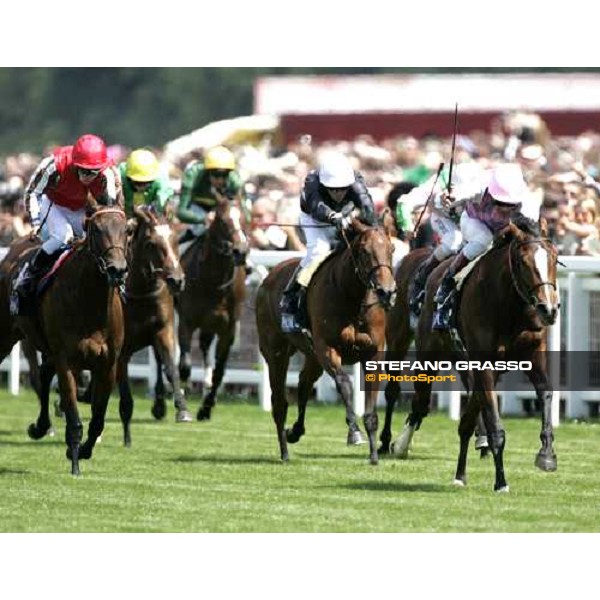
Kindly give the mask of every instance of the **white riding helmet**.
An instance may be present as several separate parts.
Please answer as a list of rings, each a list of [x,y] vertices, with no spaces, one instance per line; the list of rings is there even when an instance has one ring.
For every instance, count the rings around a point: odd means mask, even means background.
[[[321,184],[328,188],[342,188],[351,186],[355,181],[355,175],[354,170],[348,158],[342,154],[338,153],[330,153],[322,159],[319,169],[319,179]]]

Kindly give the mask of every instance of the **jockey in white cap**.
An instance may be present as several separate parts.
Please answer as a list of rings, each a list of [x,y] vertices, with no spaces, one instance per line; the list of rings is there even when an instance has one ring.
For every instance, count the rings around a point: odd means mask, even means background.
[[[354,215],[365,223],[371,225],[375,224],[375,211],[373,201],[368,191],[363,177],[359,172],[355,172],[348,158],[339,152],[329,152],[322,158],[318,169],[310,171],[305,180],[300,200],[301,206],[300,222],[306,239],[307,253],[300,263],[297,277],[292,277],[283,293],[281,304],[283,329],[287,332],[299,331],[307,326],[307,316],[305,312],[305,298],[309,282],[319,266],[332,251],[332,244],[338,237],[339,232],[350,227]]]
[[[476,192],[472,194],[473,188],[471,184],[462,190],[457,187],[456,198],[447,197],[445,200],[450,208],[464,207],[460,222],[461,231],[466,244],[455,258],[447,270],[438,289],[435,299],[437,306],[432,328],[439,330],[447,330],[449,326],[450,297],[454,289],[454,276],[471,261],[484,252],[491,244],[495,235],[508,225],[515,212],[520,212],[535,222],[539,221],[539,204],[528,202],[530,194],[519,165],[511,163],[499,165],[490,171],[484,172]]]
[[[428,259],[422,263],[416,273],[409,304],[411,311],[415,316],[419,315],[424,293],[425,284],[430,273],[442,262],[447,258],[457,253],[463,241],[459,223],[462,210],[462,206],[450,207],[444,202],[443,195],[451,183],[457,197],[469,197],[475,195],[479,189],[483,173],[482,167],[478,163],[470,162],[458,164],[453,173],[452,182],[449,182],[449,168],[445,168],[440,174],[436,182],[436,176],[432,176],[429,180],[405,195],[404,201],[416,206],[425,204],[427,198],[433,189],[432,204],[432,210],[430,220],[431,226],[440,238],[440,242]]]

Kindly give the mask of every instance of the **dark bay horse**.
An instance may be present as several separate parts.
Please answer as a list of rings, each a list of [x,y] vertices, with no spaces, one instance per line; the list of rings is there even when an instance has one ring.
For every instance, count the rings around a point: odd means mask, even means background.
[[[307,289],[307,303],[312,339],[310,343],[303,333],[282,333],[279,302],[283,291],[298,263],[298,259],[289,260],[274,267],[258,289],[256,303],[256,314],[260,350],[268,365],[272,397],[272,415],[276,426],[281,458],[285,462],[289,459],[287,443],[296,443],[305,432],[304,422],[307,401],[313,386],[324,370],[333,378],[345,405],[349,444],[361,443],[362,439],[352,404],[352,382],[342,368],[342,364],[353,364],[384,349],[385,337],[386,311],[393,303],[396,289],[391,267],[393,247],[389,238],[381,229],[368,227],[355,219],[352,226],[356,235],[352,242],[347,244],[344,250],[333,254],[316,271]],[[288,404],[286,396],[286,376],[290,358],[299,349],[306,357],[300,376],[298,390],[298,417],[291,429],[285,429]],[[364,423],[369,439],[371,464],[377,464],[376,436],[378,423],[376,409],[377,388],[373,386],[366,394]]]
[[[246,249],[246,241],[241,230],[239,209],[233,206],[224,196],[217,204],[213,220],[205,235],[195,241],[182,256],[182,263],[186,279],[186,285],[177,302],[179,321],[178,332],[180,351],[179,373],[184,389],[191,374],[191,340],[195,330],[200,329],[200,346],[206,366],[207,353],[213,338],[217,336],[215,364],[210,388],[197,415],[198,420],[209,420],[216,401],[216,395],[224,375],[227,359],[235,337],[236,324],[239,320],[246,292],[245,283],[245,271],[243,260],[236,260]]]
[[[101,208],[90,200],[85,227],[86,235],[85,241],[76,243],[71,255],[60,268],[58,275],[40,297],[33,317],[17,317],[15,328],[19,337],[24,337],[47,357],[46,367],[42,366],[42,371],[57,372],[62,406],[66,418],[67,457],[71,460],[71,473],[79,475],[79,459],[90,458],[97,438],[102,431],[109,396],[115,382],[117,361],[124,340],[124,322],[122,306],[117,289],[123,282],[127,271],[126,252],[127,239],[125,213],[119,208]],[[90,369],[92,376],[92,414],[86,442],[81,445],[83,427],[78,413],[76,375],[82,369]],[[13,250],[19,257],[11,271],[13,278],[32,251],[20,252],[20,246],[27,242],[17,241]],[[0,337],[0,357],[4,358],[16,341],[14,336]],[[49,409],[42,405],[37,425],[41,434],[43,428],[42,413]],[[46,386],[49,392],[49,378]]]
[[[127,447],[131,445],[130,423],[133,411],[133,400],[128,379],[128,367],[132,354],[145,347],[152,346],[159,364],[163,365],[168,379],[173,386],[173,398],[176,411],[175,420],[179,422],[189,422],[193,419],[187,408],[185,397],[181,389],[178,371],[175,364],[174,296],[183,290],[185,278],[179,258],[176,234],[164,217],[159,217],[150,211],[136,208],[132,235],[129,247],[129,271],[125,292],[125,336],[123,348],[119,358],[117,377],[120,395],[120,414],[124,430],[124,442]],[[159,376],[152,413],[155,418],[162,419],[166,412],[164,388],[159,386],[163,379]]]
[[[457,358],[475,360],[526,360],[532,362],[532,369],[526,373],[542,406],[541,447],[536,456],[535,465],[545,471],[555,471],[557,466],[553,445],[553,430],[551,418],[552,387],[549,380],[546,347],[546,329],[555,322],[560,305],[556,285],[557,250],[537,225],[524,218],[517,218],[498,235],[491,250],[476,264],[462,287],[454,319],[465,350],[458,350],[449,332],[432,331],[431,327],[435,308],[434,295],[448,263],[443,263],[433,271],[427,284],[425,301],[416,332],[417,359],[431,361],[451,353]],[[495,491],[508,491],[503,464],[505,432],[500,418],[495,388],[501,372],[489,369],[479,370],[471,370],[473,381],[473,390],[459,424],[460,449],[455,478],[456,485],[465,485],[468,442],[474,431],[478,414],[482,413],[495,466]],[[418,381],[415,385],[416,396],[407,423],[408,429],[397,443],[409,444],[411,435],[428,413],[432,384]]]

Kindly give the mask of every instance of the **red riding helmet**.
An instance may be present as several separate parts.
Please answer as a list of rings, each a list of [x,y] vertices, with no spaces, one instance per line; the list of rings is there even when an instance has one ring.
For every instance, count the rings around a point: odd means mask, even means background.
[[[108,166],[109,162],[105,143],[100,137],[90,134],[85,134],[78,138],[72,150],[72,160],[74,165],[86,169],[97,169],[101,170]]]

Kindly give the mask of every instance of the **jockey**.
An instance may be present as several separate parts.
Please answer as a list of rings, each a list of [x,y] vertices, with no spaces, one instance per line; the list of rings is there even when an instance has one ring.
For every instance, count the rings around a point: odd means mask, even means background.
[[[411,191],[404,197],[405,203],[416,206],[424,206],[433,188],[431,217],[430,222],[433,229],[440,239],[440,243],[426,261],[422,263],[416,273],[409,303],[411,312],[418,317],[423,299],[426,282],[431,272],[442,262],[447,258],[457,253],[463,240],[459,224],[462,210],[460,206],[450,208],[443,202],[443,193],[451,183],[460,198],[474,195],[483,175],[481,167],[476,163],[462,163],[457,165],[453,173],[453,181],[449,183],[449,168],[442,169],[434,189],[435,176]]]
[[[282,321],[288,324],[283,327],[290,331],[296,331],[307,326],[307,318],[304,312],[305,296],[311,278],[318,267],[330,253],[338,232],[348,229],[356,211],[362,221],[373,226],[375,222],[375,211],[373,201],[368,191],[362,175],[354,170],[349,160],[343,154],[331,153],[322,160],[318,169],[310,171],[306,177],[300,200],[301,206],[300,224],[303,228],[306,240],[307,252],[283,293],[281,303]]]
[[[33,293],[39,280],[53,262],[54,254],[75,237],[81,237],[84,231],[85,206],[90,193],[100,204],[113,205],[122,201],[121,183],[118,171],[112,164],[107,155],[106,145],[100,137],[88,133],[78,138],[73,146],[66,146],[55,149],[51,155],[43,159],[33,174],[25,191],[25,203],[31,219],[33,234],[37,234],[42,224],[46,226],[47,238],[19,276],[16,290],[23,296]]]
[[[495,235],[509,224],[512,216],[518,211],[534,221],[539,222],[539,203],[528,202],[529,191],[524,179],[519,164],[499,164],[490,171],[484,172],[475,194],[465,193],[455,199],[446,195],[444,201],[450,209],[465,205],[460,221],[461,231],[466,244],[450,265],[441,282],[435,298],[437,305],[432,328],[438,330],[445,330],[449,329],[450,304],[449,300],[454,290],[456,274],[475,258],[485,252],[492,242]],[[472,192],[473,187],[467,186],[466,190]]]
[[[210,214],[215,208],[219,198],[225,196],[231,201],[238,201],[241,206],[242,194],[242,181],[236,170],[235,158],[232,152],[223,146],[216,146],[207,150],[203,161],[193,160],[185,167],[182,179],[180,198],[177,216],[181,222],[191,225],[180,239],[180,244],[193,240],[201,236],[206,232]],[[247,273],[251,268],[246,264],[246,253],[236,254],[234,255],[235,265],[245,265]],[[237,220],[241,236],[245,238],[240,222],[242,214],[240,210],[236,208],[237,212],[232,211],[232,217]]]
[[[128,218],[133,217],[135,207],[145,206],[153,207],[158,214],[164,214],[169,200],[174,196],[174,191],[166,180],[160,176],[160,165],[154,153],[146,149],[137,149],[130,154],[126,161],[121,163],[119,167],[123,189],[125,211]]]

